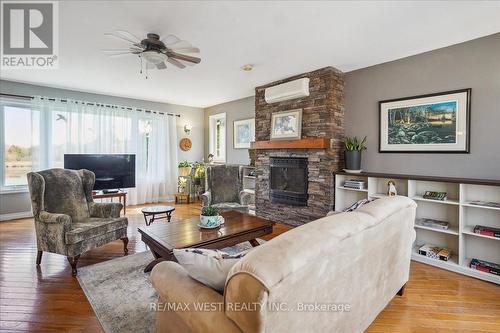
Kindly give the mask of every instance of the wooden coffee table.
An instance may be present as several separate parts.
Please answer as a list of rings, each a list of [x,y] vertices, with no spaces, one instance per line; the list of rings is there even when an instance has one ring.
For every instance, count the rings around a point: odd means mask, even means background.
[[[199,217],[195,217],[181,221],[173,222],[165,224],[156,224],[137,228],[140,234],[144,243],[149,246],[155,260],[146,266],[144,272],[149,272],[157,264],[162,261],[169,260],[175,261],[173,254],[173,249],[177,249],[195,247],[213,249],[220,249],[238,244],[248,240],[254,247],[259,245],[256,238],[272,233],[274,223],[258,217],[235,211],[229,211],[221,214],[225,219],[225,223],[216,229],[200,229],[197,225],[199,222]]]

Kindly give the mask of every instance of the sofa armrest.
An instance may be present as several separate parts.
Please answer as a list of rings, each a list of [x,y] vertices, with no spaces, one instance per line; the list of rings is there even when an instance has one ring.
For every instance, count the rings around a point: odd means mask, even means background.
[[[68,226],[71,222],[71,217],[68,215],[64,214],[50,213],[45,211],[41,211],[38,216],[37,220],[40,222],[49,223],[59,223],[64,225],[68,224]]]
[[[210,206],[212,202],[212,198],[211,193],[210,191],[205,191],[201,196],[202,206]]]
[[[156,308],[157,316],[168,315],[161,313],[163,311],[168,312],[175,311],[175,318],[182,321],[182,325],[173,325],[176,326],[188,327],[190,331],[195,333],[216,332],[241,332],[239,328],[224,314],[224,307],[223,296],[214,290],[191,278],[183,267],[174,262],[169,261],[165,261],[156,265],[151,272],[151,278],[152,284],[159,295],[159,303]],[[168,304],[184,304],[184,310],[173,306],[169,307]],[[157,332],[160,327],[156,326]],[[210,308],[203,308],[208,305]]]
[[[106,218],[116,218],[120,217],[120,213],[123,207],[123,204],[119,203],[103,203],[89,202],[89,207],[90,215],[91,217]]]

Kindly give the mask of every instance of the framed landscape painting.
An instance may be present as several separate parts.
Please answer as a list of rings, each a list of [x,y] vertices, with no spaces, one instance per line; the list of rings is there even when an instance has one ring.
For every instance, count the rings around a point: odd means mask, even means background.
[[[233,127],[234,148],[250,148],[250,143],[255,140],[255,118],[250,118],[252,119],[247,119],[234,121]]]
[[[379,138],[379,152],[384,153],[469,153],[470,139],[470,102],[471,88],[453,91],[389,100],[379,102],[380,121]]]
[[[288,111],[272,113],[271,126],[271,140],[288,139],[301,139],[302,112],[302,108]]]

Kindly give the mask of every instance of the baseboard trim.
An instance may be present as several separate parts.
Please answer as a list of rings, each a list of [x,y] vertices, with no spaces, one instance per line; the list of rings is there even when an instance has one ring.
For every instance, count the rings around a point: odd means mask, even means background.
[[[0,214],[0,221],[14,220],[15,219],[28,218],[33,216],[31,211],[28,211],[24,212],[20,212],[5,214]]]

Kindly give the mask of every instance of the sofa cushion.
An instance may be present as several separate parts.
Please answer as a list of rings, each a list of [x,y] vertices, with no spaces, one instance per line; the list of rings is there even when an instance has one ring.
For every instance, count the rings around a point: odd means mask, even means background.
[[[173,251],[174,255],[178,262],[187,272],[192,278],[218,291],[223,291],[227,276],[231,267],[235,265],[249,250],[244,251],[235,255],[230,255],[227,253],[219,250],[215,250],[195,248],[188,248],[184,249],[174,249]]]
[[[89,239],[123,228],[127,228],[128,222],[126,217],[120,217],[118,218],[89,218],[83,219],[71,224],[71,230],[66,232],[65,237],[66,244],[75,244],[85,240]]]
[[[236,202],[224,202],[226,203],[221,203],[210,205],[214,208],[219,212],[222,212],[232,210],[246,211],[248,208],[248,206],[246,205],[242,205]]]

